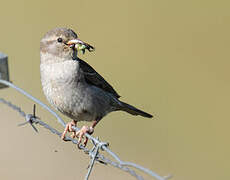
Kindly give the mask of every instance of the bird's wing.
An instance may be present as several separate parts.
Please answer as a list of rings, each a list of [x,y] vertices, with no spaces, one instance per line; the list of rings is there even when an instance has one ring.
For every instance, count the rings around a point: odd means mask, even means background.
[[[80,67],[81,70],[83,71],[86,82],[95,86],[99,88],[104,90],[105,91],[110,93],[116,97],[119,98],[120,96],[106,80],[89,65],[89,64],[82,60],[78,58],[79,63]]]

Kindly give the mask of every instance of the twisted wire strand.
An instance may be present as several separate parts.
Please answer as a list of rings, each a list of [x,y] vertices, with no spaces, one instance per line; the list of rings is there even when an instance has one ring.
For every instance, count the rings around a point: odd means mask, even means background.
[[[5,100],[6,99],[0,98],[0,102],[5,104],[12,108],[13,109],[19,112],[19,113],[22,117],[26,117],[26,113],[25,112],[21,110],[22,109],[16,106],[10,102]]]

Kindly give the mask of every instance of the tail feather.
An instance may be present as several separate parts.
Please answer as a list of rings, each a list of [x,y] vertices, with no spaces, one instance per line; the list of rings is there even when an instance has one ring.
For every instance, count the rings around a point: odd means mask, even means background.
[[[121,104],[120,109],[129,113],[133,115],[140,115],[144,117],[150,118],[154,117],[152,115],[141,110],[136,108],[135,107],[124,102],[122,102],[120,101]]]

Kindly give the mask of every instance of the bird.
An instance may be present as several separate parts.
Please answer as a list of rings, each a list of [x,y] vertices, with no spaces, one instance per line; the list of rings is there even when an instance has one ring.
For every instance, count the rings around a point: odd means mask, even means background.
[[[92,135],[95,127],[101,119],[111,112],[116,111],[124,111],[135,116],[139,115],[147,118],[151,118],[154,116],[120,100],[120,96],[110,84],[92,67],[86,62],[79,58],[78,55],[80,52],[85,53],[85,50],[94,51],[95,48],[89,44],[79,39],[77,34],[73,30],[68,28],[58,27],[47,32],[40,41],[40,73],[42,88],[45,95],[49,103],[56,109],[71,119],[71,122],[67,123],[61,137],[64,141],[67,133],[72,132],[71,138],[78,137],[78,145],[82,143],[82,139],[85,138],[83,144],[85,147],[89,138],[83,136],[87,133]],[[77,126],[78,121],[85,121],[92,122],[92,126],[83,126],[79,131],[75,132],[72,126]]]

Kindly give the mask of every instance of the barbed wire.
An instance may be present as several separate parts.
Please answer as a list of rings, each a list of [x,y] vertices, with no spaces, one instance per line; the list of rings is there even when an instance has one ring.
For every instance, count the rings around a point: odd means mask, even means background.
[[[99,163],[107,165],[108,164],[119,169],[124,171],[135,177],[136,179],[140,180],[144,180],[142,176],[138,175],[133,169],[130,168],[135,168],[149,175],[158,180],[166,180],[172,177],[171,175],[163,177],[152,171],[148,169],[134,163],[130,162],[123,161],[113,152],[108,148],[108,143],[103,142],[98,139],[93,137],[86,133],[85,136],[91,141],[93,145],[93,149],[88,149],[82,145],[80,145],[80,149],[90,156],[91,160],[85,180],[88,180],[91,172],[93,168],[95,161],[99,162]],[[35,124],[38,124],[49,130],[51,132],[61,137],[61,133],[55,129],[38,118],[35,113],[36,113],[36,107],[34,104],[33,114],[26,114],[23,110],[22,112],[21,108],[2,98],[0,98],[0,102],[7,105],[16,111],[23,117],[25,118],[26,122],[19,124],[19,126],[27,124],[30,124],[36,132],[38,132],[37,127],[36,129]],[[0,79],[0,84],[3,84],[14,89],[27,97],[38,104],[52,114],[58,121],[65,128],[65,124],[63,120],[51,109],[46,105],[36,98],[17,86],[10,82],[2,79]],[[113,161],[99,153],[99,150],[105,151],[113,157],[115,161]],[[70,137],[66,136],[65,140],[71,142],[75,144],[79,144],[77,140]],[[72,126],[73,130],[77,132],[79,129],[78,127]]]
[[[59,135],[57,136],[61,137],[62,133],[53,128],[44,122],[39,119],[39,118],[34,115],[36,114],[27,114],[21,110],[21,108],[2,98],[0,98],[0,102],[7,105],[17,112],[19,112],[20,115],[26,119],[26,122],[19,124],[19,127],[28,123],[34,126],[34,124],[38,124],[49,130],[54,134]],[[92,158],[100,163],[105,164],[105,165],[109,164],[117,168],[119,168],[127,172],[138,179],[139,180],[143,180],[143,178],[135,173],[136,172],[124,166],[120,166],[119,163],[114,162],[112,161],[100,154],[97,154],[95,157],[93,149],[90,150],[85,147],[82,145],[80,145],[80,149],[82,150]],[[70,141],[74,144],[78,144],[78,141],[68,136],[66,136],[66,141]],[[38,132],[37,128],[35,131]],[[90,165],[92,171],[92,164],[91,166]],[[96,146],[92,147],[95,148],[95,147]]]

